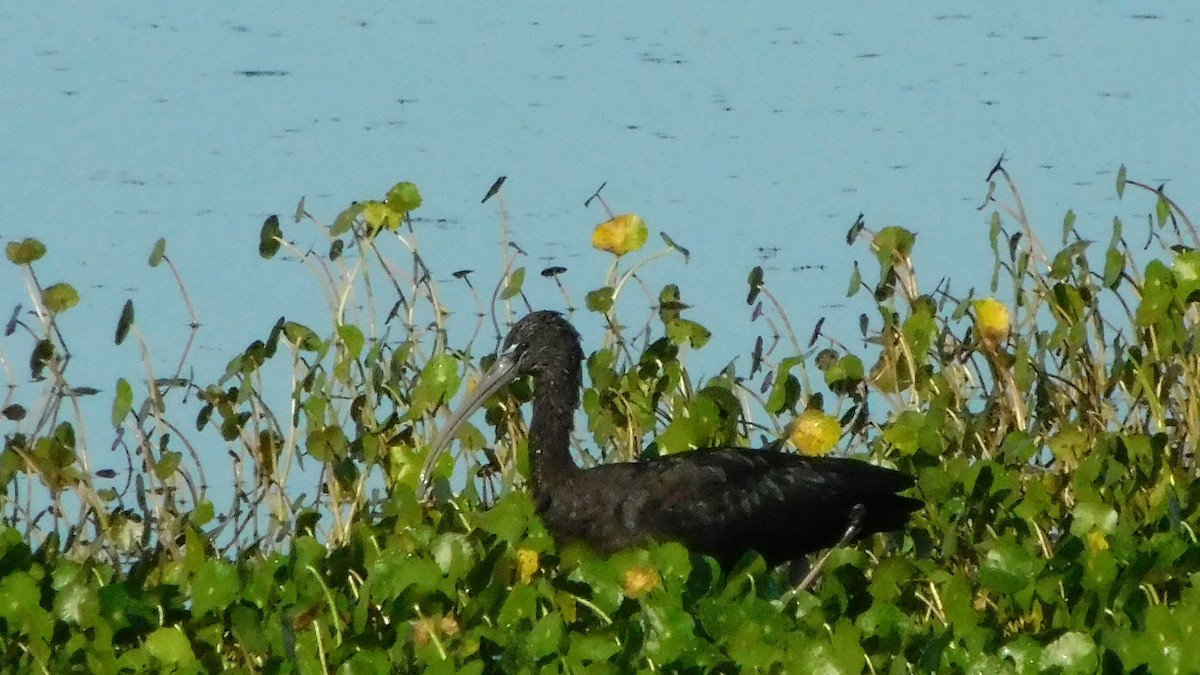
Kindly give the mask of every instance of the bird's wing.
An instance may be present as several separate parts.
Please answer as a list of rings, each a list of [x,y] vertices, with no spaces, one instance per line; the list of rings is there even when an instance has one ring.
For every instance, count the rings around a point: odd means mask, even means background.
[[[680,539],[697,549],[736,556],[749,547],[778,558],[806,552],[834,544],[846,527],[857,503],[867,508],[864,534],[900,526],[918,502],[894,494],[912,484],[909,476],[854,460],[804,457],[795,454],[741,449],[715,449],[668,457],[641,463],[643,489],[621,506],[621,521],[628,527],[655,533],[661,539]]]

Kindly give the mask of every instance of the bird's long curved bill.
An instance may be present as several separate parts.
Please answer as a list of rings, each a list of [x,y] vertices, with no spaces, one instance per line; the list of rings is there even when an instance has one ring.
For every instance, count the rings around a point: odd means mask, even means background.
[[[419,481],[419,494],[422,501],[427,500],[432,490],[432,473],[441,454],[449,447],[461,425],[494,394],[518,376],[516,359],[511,354],[501,354],[493,365],[484,375],[473,391],[469,392],[466,397],[450,415],[445,424],[442,431],[430,446],[429,452],[421,470]]]

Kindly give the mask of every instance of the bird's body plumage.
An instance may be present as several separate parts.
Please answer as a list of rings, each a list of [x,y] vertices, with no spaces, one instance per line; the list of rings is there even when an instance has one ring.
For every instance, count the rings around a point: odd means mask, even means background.
[[[921,501],[896,494],[914,484],[912,478],[902,473],[851,459],[803,456],[763,449],[716,448],[581,469],[570,456],[570,435],[579,398],[582,355],[578,334],[562,316],[553,312],[534,312],[515,324],[495,367],[474,397],[453,416],[435,450],[448,443],[455,427],[505,383],[527,372],[534,380],[533,414],[528,432],[532,463],[531,485],[536,509],[559,543],[582,542],[604,554],[654,541],[676,541],[728,564],[754,549],[770,562],[781,563],[836,544],[856,520],[855,538],[901,528]]]

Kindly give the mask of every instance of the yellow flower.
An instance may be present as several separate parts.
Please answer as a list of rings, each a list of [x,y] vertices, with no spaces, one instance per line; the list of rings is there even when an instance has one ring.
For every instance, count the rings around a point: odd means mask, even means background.
[[[592,244],[594,248],[612,253],[618,257],[639,249],[645,244],[648,234],[648,229],[643,219],[635,214],[622,214],[602,223],[595,228],[592,237]]]
[[[518,576],[522,584],[529,584],[539,567],[539,555],[535,550],[521,548],[517,552],[517,566]]]
[[[623,591],[626,597],[636,598],[656,588],[660,583],[660,577],[654,569],[646,566],[635,566],[627,569],[624,576]]]
[[[1006,339],[1009,333],[1011,322],[1009,311],[1004,304],[993,298],[984,298],[973,303],[976,314],[976,326],[985,347],[993,349]]]
[[[1085,540],[1087,548],[1094,552],[1103,551],[1109,549],[1109,544],[1106,536],[1104,532],[1098,528],[1090,531],[1086,536]]]
[[[819,410],[806,410],[793,421],[789,434],[789,440],[801,454],[809,456],[821,456],[826,454],[836,445],[841,433],[840,423],[834,418],[825,414]]]

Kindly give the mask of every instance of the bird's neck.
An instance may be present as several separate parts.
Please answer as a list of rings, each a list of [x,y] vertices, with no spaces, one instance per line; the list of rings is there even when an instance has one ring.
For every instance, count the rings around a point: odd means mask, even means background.
[[[577,369],[573,372],[542,374],[534,381],[535,396],[532,407],[532,416],[528,435],[532,472],[531,481],[534,494],[539,497],[544,489],[563,484],[573,474],[580,471],[570,454],[570,440],[575,411],[579,403],[580,375]]]

